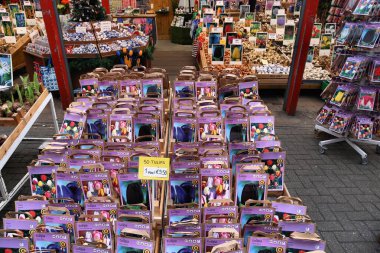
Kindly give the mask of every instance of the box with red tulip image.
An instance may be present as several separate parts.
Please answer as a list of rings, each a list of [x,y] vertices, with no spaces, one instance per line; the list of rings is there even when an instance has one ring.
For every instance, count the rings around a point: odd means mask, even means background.
[[[25,238],[7,238],[3,237],[5,238],[0,238],[0,252],[9,253],[18,253],[20,252],[29,253],[29,239]]]
[[[83,237],[87,242],[91,242],[98,243],[100,242],[105,244],[107,247],[107,249],[113,249],[113,241],[112,224],[109,222],[76,222],[75,227],[76,237]]]
[[[115,222],[117,219],[117,214],[118,204],[116,203],[100,203],[102,202],[96,203],[92,203],[86,202],[85,205],[85,211],[86,215],[101,216],[103,219],[103,221],[111,222]],[[94,221],[96,221],[95,218]]]
[[[58,166],[28,166],[30,181],[32,195],[40,195],[44,196],[49,199],[51,198],[55,198],[56,196],[56,191],[55,182],[52,174],[57,170]]]

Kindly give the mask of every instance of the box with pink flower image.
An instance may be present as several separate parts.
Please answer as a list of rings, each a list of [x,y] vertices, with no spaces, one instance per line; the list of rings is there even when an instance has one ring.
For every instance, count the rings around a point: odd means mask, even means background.
[[[77,238],[81,237],[85,239],[86,241],[91,242],[97,243],[99,242],[104,243],[107,247],[107,249],[113,249],[113,241],[112,226],[110,222],[76,222],[75,227],[76,236]]]
[[[241,225],[239,223],[225,224],[218,223],[210,224],[208,223],[204,225],[204,234],[208,237],[218,238],[231,239],[236,239],[240,238]]]
[[[84,196],[86,200],[92,197],[112,197],[112,187],[109,172],[97,172],[95,173],[83,173],[79,174],[81,185],[83,192]]]
[[[232,200],[232,193],[231,188],[232,181],[231,170],[227,169],[201,169],[201,188],[202,192],[201,199],[201,203],[202,207],[206,207],[213,206],[212,200],[221,200],[225,199],[228,200]],[[215,203],[216,206],[221,205],[221,203]]]
[[[200,81],[195,83],[196,91],[196,97],[198,101],[203,99],[206,98],[216,98],[217,94],[217,85],[215,81]]]
[[[116,203],[92,203],[86,202],[85,205],[85,215],[101,216],[103,217],[103,221],[111,222],[115,222],[117,219],[117,214],[118,204]],[[94,221],[101,221],[99,220],[95,220],[99,218],[94,218],[93,222]]]
[[[141,80],[137,79],[130,79],[126,80],[120,80],[120,91],[119,89],[120,96],[135,97],[140,97],[141,95]]]
[[[275,134],[274,125],[274,120],[275,120],[274,116],[251,116],[250,119],[250,141],[255,141],[259,139],[259,136],[262,141],[264,136],[264,139],[266,135],[271,135]]]
[[[238,214],[238,207],[236,206],[220,206],[216,207],[210,207],[204,208],[203,213],[203,220],[207,223],[212,223],[212,224],[216,223],[225,224],[229,224],[233,223],[237,220]]]
[[[24,201],[15,201],[15,211],[18,212],[24,212],[29,213],[32,217],[30,218],[37,220],[40,225],[42,222],[42,211],[46,206],[49,202],[50,201],[44,200],[26,200]],[[27,215],[21,214],[16,217],[19,219],[23,219],[27,218]]]
[[[272,152],[268,153],[260,153],[261,161],[265,163],[264,168],[265,173],[269,174],[269,183],[268,190],[271,191],[283,191],[284,185],[285,164],[286,158],[286,152]]]
[[[80,82],[81,92],[82,96],[94,96],[97,94],[98,88],[98,79],[94,78],[90,78],[92,79],[82,79],[78,81]]]
[[[109,130],[108,137],[110,142],[132,142],[133,138],[132,117],[131,115],[121,114],[111,114],[109,120],[109,125],[108,123]]]

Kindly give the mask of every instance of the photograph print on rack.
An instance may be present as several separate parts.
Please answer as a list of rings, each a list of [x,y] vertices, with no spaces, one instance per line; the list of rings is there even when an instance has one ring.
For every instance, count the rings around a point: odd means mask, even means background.
[[[230,60],[230,64],[233,65],[240,65],[242,64],[243,52],[243,47],[242,45],[232,44],[231,47]]]
[[[369,48],[374,48],[378,42],[379,37],[380,33],[380,26],[378,25],[367,25],[364,29],[362,33],[361,37],[358,43],[359,48],[360,47]]]
[[[250,27],[251,23],[255,20],[255,12],[248,12],[246,13],[245,14],[245,27]]]
[[[354,15],[363,15],[367,16],[370,15],[371,12],[374,7],[375,7],[376,1],[370,0],[360,0],[355,9],[353,12]]]
[[[256,36],[256,33],[260,32],[261,28],[261,22],[252,22],[250,26],[250,32],[251,36]]]
[[[310,46],[315,46],[319,45],[320,41],[322,28],[322,24],[320,23],[314,23],[312,30],[312,37],[310,42]]]
[[[256,50],[259,51],[266,51],[268,35],[268,33],[262,32],[258,32],[256,35]]]
[[[307,57],[307,58],[306,62],[308,63],[312,63],[314,58],[314,48],[313,46],[309,46]]]
[[[248,14],[250,11],[250,5],[240,5],[240,19],[245,18],[247,12]]]
[[[226,48],[228,48],[229,49],[231,45],[232,44],[234,39],[238,38],[238,36],[236,32],[230,32],[232,33],[227,33],[226,36]]]
[[[283,43],[284,45],[288,45],[294,43],[295,30],[295,26],[293,25],[285,25],[284,32],[284,39]]]
[[[221,37],[221,33],[218,33],[212,32],[210,33],[209,34],[209,49],[211,49],[213,44],[220,44]]]
[[[4,88],[12,87],[13,85],[13,78],[12,59],[12,55],[8,54],[0,54],[0,90]]]
[[[332,34],[333,36],[334,38],[336,34],[336,27],[337,27],[336,23],[326,23],[325,26],[325,33],[328,34]]]
[[[226,36],[227,33],[234,32],[234,23],[232,22],[224,22],[223,25],[223,36]]]
[[[329,56],[330,54],[332,41],[333,35],[331,34],[322,34],[321,37],[320,49],[319,54],[321,56]]]
[[[212,64],[216,64],[218,65],[220,64],[224,64],[225,46],[220,44],[215,44],[213,45],[212,46]]]

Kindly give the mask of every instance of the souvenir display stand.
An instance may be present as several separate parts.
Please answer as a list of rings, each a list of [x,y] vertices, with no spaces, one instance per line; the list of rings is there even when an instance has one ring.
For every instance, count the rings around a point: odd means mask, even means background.
[[[20,110],[14,118],[0,118],[0,126],[8,125],[6,126],[17,124],[17,125],[12,132],[5,141],[0,147],[0,191],[2,199],[3,199],[0,204],[0,210],[2,210],[7,204],[17,193],[29,178],[29,174],[27,173],[14,188],[10,191],[7,190],[2,176],[1,175],[1,171],[9,159],[25,137],[36,121],[40,116],[44,109],[49,105],[51,110],[54,128],[56,133],[58,133],[58,125],[57,118],[54,105],[54,101],[51,92],[50,94],[46,88],[42,88],[42,93],[32,106],[27,112]]]
[[[316,120],[315,130],[329,134],[337,138],[334,139],[322,141],[319,144],[321,153],[324,154],[327,149],[327,145],[340,142],[346,142],[360,155],[362,164],[368,164],[367,153],[357,145],[360,144],[375,145],[377,153],[380,153],[380,118],[379,114],[380,96],[379,89],[380,77],[380,43],[379,38],[380,34],[378,10],[367,2],[361,2],[356,6],[338,6],[332,5],[336,9],[335,13],[338,19],[342,18],[341,27],[337,35],[336,42],[340,49],[333,62],[332,70],[335,76],[329,85],[322,94],[322,98],[327,102],[322,108],[319,113]]]

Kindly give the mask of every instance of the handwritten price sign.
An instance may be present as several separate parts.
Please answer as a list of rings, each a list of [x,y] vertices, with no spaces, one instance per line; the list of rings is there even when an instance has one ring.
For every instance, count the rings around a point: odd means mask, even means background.
[[[156,180],[167,181],[169,180],[170,164],[170,160],[169,158],[147,157],[139,157],[139,164],[138,177],[139,179],[152,180]]]

